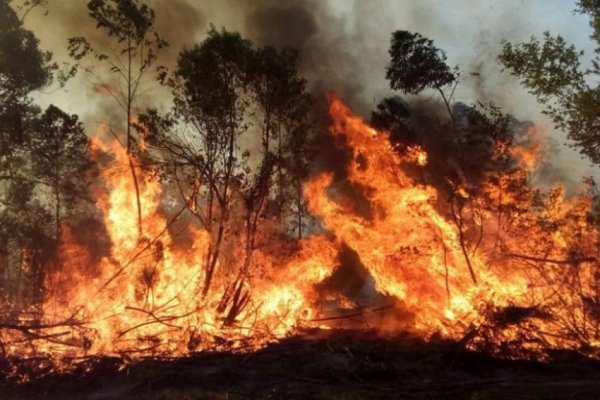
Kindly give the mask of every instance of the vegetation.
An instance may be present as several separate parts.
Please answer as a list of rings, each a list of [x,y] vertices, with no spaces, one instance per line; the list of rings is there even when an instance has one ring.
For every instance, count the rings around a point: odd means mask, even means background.
[[[225,295],[223,307],[231,310],[228,318],[231,322],[244,305],[241,291],[250,266],[259,227],[270,219],[286,226],[290,224],[301,238],[305,223],[306,213],[302,191],[302,181],[308,174],[310,134],[309,115],[311,99],[306,90],[306,82],[296,71],[296,53],[290,49],[279,50],[269,47],[256,49],[238,34],[225,31],[218,32],[213,28],[202,43],[181,52],[175,73],[164,82],[172,89],[174,100],[172,111],[163,117],[155,109],[140,118],[147,140],[153,147],[152,156],[156,159],[163,180],[176,185],[182,202],[205,229],[214,235],[205,255],[206,272],[203,293],[208,293],[217,262],[222,258],[222,248],[228,241],[241,239],[244,243],[243,263],[229,293]],[[234,232],[233,226],[244,225],[243,232],[226,237],[226,232]],[[241,221],[234,207],[240,199],[243,205]],[[255,143],[260,143],[259,148],[248,148]]]
[[[25,16],[46,2],[23,0],[21,9],[9,0],[0,0],[0,375],[5,370],[3,333],[17,331],[27,343],[43,340],[88,352],[99,333],[85,330],[81,305],[68,320],[49,325],[40,311],[52,290],[49,275],[64,268],[61,250],[67,236],[87,251],[89,264],[113,267],[117,272],[98,285],[101,292],[128,267],[142,265],[130,292],[138,303],[121,307],[144,316],[143,322],[120,328],[117,337],[145,344],[138,354],[147,355],[164,344],[186,354],[202,347],[203,329],[211,330],[213,349],[230,349],[231,338],[218,336],[222,332],[254,332],[252,327],[235,325],[249,308],[255,317],[268,298],[252,304],[252,278],[271,283],[278,270],[302,251],[327,252],[330,248],[306,245],[318,228],[312,223],[304,188],[321,184],[311,176],[323,166],[316,165],[319,106],[300,72],[299,54],[292,48],[259,47],[238,33],[211,26],[204,39],[180,51],[173,70],[157,65],[166,42],[156,28],[154,10],[139,0],[88,0],[86,9],[99,34],[69,39],[68,50],[76,65],[63,71],[23,23]],[[322,290],[324,305],[348,267],[359,282],[346,292],[368,291],[378,299],[394,295],[378,291],[363,262],[394,259],[400,290],[415,258],[442,263],[445,270],[434,270],[446,283],[442,301],[452,302],[452,277],[464,275],[474,294],[498,268],[507,274],[527,272],[528,285],[548,290],[530,293],[530,305],[469,303],[480,318],[472,324],[463,323],[464,336],[458,344],[443,342],[444,356],[471,357],[471,350],[502,357],[534,358],[559,348],[575,349],[581,354],[598,356],[600,333],[600,196],[593,178],[585,179],[581,195],[569,199],[560,185],[542,191],[531,182],[539,149],[534,142],[532,124],[518,121],[493,104],[455,102],[454,93],[461,79],[460,68],[447,65],[445,52],[421,34],[400,30],[392,33],[386,77],[395,95],[382,100],[371,113],[371,125],[384,133],[354,140],[382,140],[383,168],[390,167],[401,188],[409,185],[426,201],[396,201],[399,190],[390,199],[426,219],[422,226],[439,228],[421,249],[400,244],[389,254],[376,254],[362,261],[347,239],[361,236],[393,214],[371,195],[377,189],[362,180],[324,185],[337,214],[352,213],[363,200],[372,213],[349,215],[348,235],[325,231],[320,238],[334,249],[327,263],[341,265],[335,274],[304,291]],[[580,67],[583,53],[551,34],[524,44],[505,43],[499,62],[539,99],[558,128],[565,129],[583,154],[600,165],[600,88],[600,7],[595,0],[580,0],[579,11],[589,16],[598,48],[590,70]],[[119,155],[103,155],[78,117],[51,105],[42,110],[33,99],[36,92],[64,82],[82,68],[93,77],[95,87],[112,98],[120,116],[108,121],[109,131],[125,155],[136,198],[136,237],[123,260],[102,253],[102,222],[82,229],[100,213],[94,206],[105,200],[98,186]],[[340,346],[329,359],[323,343],[317,341],[318,352],[300,355],[325,358],[344,379],[365,383],[371,376],[399,379],[413,373],[388,358],[378,363],[363,346],[351,343],[363,358],[356,358],[349,347]],[[192,291],[200,306],[185,308],[185,315],[170,314],[183,289],[155,308],[154,291],[159,281],[167,284],[178,277],[171,271],[161,276],[158,266],[165,265],[166,247],[187,247],[186,267],[202,266],[185,277],[202,282]],[[159,228],[144,226],[144,188],[160,188],[148,196],[161,197],[158,211],[167,223]],[[152,325],[185,336],[185,350],[150,334],[131,332]],[[144,88],[154,85],[170,95],[162,108],[143,101]],[[370,158],[346,143],[357,176],[372,167]],[[302,383],[332,379],[323,365],[312,365],[322,376],[300,373]],[[183,319],[215,309],[215,317],[179,325]],[[201,247],[185,242],[197,231],[207,235]],[[413,361],[414,354],[395,349],[401,363]],[[81,279],[93,279],[87,270],[64,271]],[[437,99],[426,104],[412,100],[429,92]],[[406,311],[398,295],[398,302],[381,308]],[[272,339],[282,336],[268,325],[265,336]],[[359,187],[349,196],[341,188],[344,184]],[[274,375],[289,374],[290,365],[284,364]],[[71,329],[65,332],[50,331],[63,323]],[[530,321],[545,321],[548,333]],[[258,392],[266,398],[278,398],[262,388]],[[400,242],[393,227],[384,232]],[[194,378],[207,380],[207,375],[194,370]],[[217,384],[213,394],[229,394]],[[461,394],[487,397],[486,391]],[[274,326],[284,325],[286,310]],[[105,225],[123,223],[106,217]],[[355,302],[346,295],[331,298]],[[298,262],[296,272],[310,267]],[[408,226],[409,236],[421,229]],[[170,372],[159,379],[177,379]],[[423,383],[410,382],[419,391]]]
[[[0,287],[0,294],[11,297],[17,304],[25,305],[42,300],[43,294],[44,270],[47,266],[60,239],[60,226],[76,213],[78,204],[86,195],[85,172],[89,167],[87,155],[88,139],[77,117],[69,115],[52,105],[42,112],[32,101],[31,94],[50,85],[58,70],[58,65],[52,62],[52,55],[39,49],[38,42],[33,33],[23,28],[23,22],[7,2],[3,0],[0,4],[0,258],[0,270],[4,271]],[[53,200],[47,201],[49,195]]]
[[[473,281],[477,282],[477,273],[471,261],[477,253],[494,254],[493,258],[525,262],[538,271],[540,281],[549,286],[559,279],[564,294],[540,299],[540,304],[564,303],[564,308],[573,311],[562,317],[559,323],[569,336],[578,337],[584,346],[596,336],[599,322],[597,317],[599,289],[597,282],[598,267],[595,263],[600,245],[596,236],[590,232],[597,226],[598,197],[596,185],[592,177],[585,180],[587,191],[567,207],[563,189],[559,184],[544,193],[530,182],[534,166],[527,166],[526,157],[516,148],[527,149],[531,126],[514,120],[492,104],[468,106],[451,101],[460,75],[457,67],[452,74],[443,52],[435,47],[432,41],[416,34],[401,31],[393,33],[390,51],[391,59],[387,75],[392,89],[399,89],[408,94],[415,94],[431,88],[439,93],[447,112],[447,119],[440,119],[413,109],[399,97],[385,98],[370,117],[373,125],[391,132],[391,139],[399,152],[406,155],[414,144],[425,149],[429,157],[427,164],[414,171],[414,179],[436,187],[445,200],[441,206],[457,229],[463,254]],[[548,35],[547,48],[538,54],[536,44],[523,45],[516,50],[508,43],[500,59],[524,74],[525,84],[534,86],[548,95],[550,88],[563,87],[577,75],[578,61],[572,57],[561,57],[564,43],[559,39],[553,42]],[[547,256],[557,249],[552,240],[544,240],[553,232],[559,232],[566,237],[567,259],[555,259]],[[494,310],[490,310],[491,322],[487,329],[488,343],[495,343],[496,315]],[[525,232],[539,239],[533,244],[512,240]],[[569,266],[554,276],[549,265],[564,265]],[[587,272],[594,276],[587,285],[577,286]],[[581,271],[579,267],[583,261],[592,261],[591,271]],[[572,113],[581,122],[582,108]],[[556,109],[548,109],[549,113],[558,116]],[[532,147],[533,156],[540,149]],[[450,95],[446,96],[443,89],[450,90]],[[591,151],[588,146],[582,151]]]
[[[85,69],[97,79],[96,84],[108,93],[125,113],[124,123],[120,124],[125,127],[125,141],[124,145],[129,156],[129,164],[136,191],[139,236],[143,237],[142,216],[138,180],[136,169],[132,155],[136,151],[137,140],[134,136],[133,128],[135,113],[135,103],[143,86],[145,76],[156,59],[160,50],[167,46],[166,42],[160,37],[154,29],[154,12],[151,8],[137,0],[93,0],[88,2],[89,16],[95,20],[98,29],[104,30],[109,38],[114,40],[116,47],[109,54],[102,49],[100,44],[94,46],[85,37],[74,37],[69,40],[69,50],[71,57],[80,62],[87,56],[92,56],[98,63],[102,63],[109,68],[110,73],[116,76],[118,83],[105,81],[100,73],[89,66]],[[119,135],[114,131],[115,136]]]
[[[600,117],[600,5],[595,0],[579,0],[578,5],[578,12],[589,16],[592,33],[590,37],[596,47],[590,67],[584,69],[581,64],[584,55],[583,51],[577,50],[574,45],[569,45],[560,34],[555,36],[546,31],[542,40],[533,38],[527,43],[514,44],[506,42],[498,59],[506,70],[520,79],[522,83],[545,107],[544,111],[552,120],[557,128],[564,129],[578,150],[596,164],[600,164],[600,125],[598,121]]]

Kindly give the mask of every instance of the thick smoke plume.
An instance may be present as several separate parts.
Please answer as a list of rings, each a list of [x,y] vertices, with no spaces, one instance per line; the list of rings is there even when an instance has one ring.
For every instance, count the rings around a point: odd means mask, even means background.
[[[587,36],[574,27],[588,27],[585,17],[571,13],[576,4],[567,2],[554,2],[539,4],[508,1],[492,5],[462,0],[446,1],[442,7],[437,1],[371,1],[267,0],[244,2],[233,0],[214,1],[204,0],[198,1],[184,0],[164,1],[152,0],[147,2],[155,9],[157,30],[171,45],[160,57],[159,64],[174,67],[180,48],[202,41],[210,24],[242,33],[257,45],[290,46],[298,50],[300,57],[300,72],[309,80],[309,86],[322,110],[326,91],[332,91],[343,97],[354,110],[366,117],[380,100],[391,95],[399,95],[390,90],[384,76],[389,57],[387,53],[391,32],[401,29],[418,32],[434,40],[436,45],[447,51],[449,65],[459,65],[463,73],[454,99],[469,105],[477,101],[493,102],[520,120],[533,120],[551,130],[551,124],[541,116],[539,104],[521,88],[516,80],[502,72],[496,60],[502,40],[525,41],[532,35],[540,35],[545,29],[560,35],[590,52]],[[54,52],[59,60],[66,60],[66,38],[74,36],[84,36],[111,49],[104,33],[97,30],[93,21],[87,14],[86,1],[50,0],[47,7],[48,15],[39,12],[29,15],[26,23],[42,39],[42,46]],[[68,93],[52,94],[52,101],[81,116],[92,132],[100,114],[106,120],[118,119],[123,114],[110,100],[97,95],[92,89],[92,79],[83,73],[68,85]],[[596,173],[576,153],[562,145],[565,141],[563,132],[550,132],[560,145],[560,155],[553,160],[559,169],[568,164],[571,178],[557,172],[551,176],[565,178],[576,186],[581,176]],[[148,91],[138,106],[167,106],[168,98],[151,82],[154,77],[149,75]],[[432,95],[419,99],[436,109],[437,98]]]

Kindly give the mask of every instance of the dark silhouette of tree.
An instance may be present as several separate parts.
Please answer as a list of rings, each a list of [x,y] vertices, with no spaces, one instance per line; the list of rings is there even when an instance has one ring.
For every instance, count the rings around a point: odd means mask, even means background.
[[[269,47],[256,50],[253,60],[252,81],[254,95],[263,115],[261,139],[264,154],[272,154],[276,176],[276,206],[278,216],[282,222],[287,212],[294,215],[292,225],[298,236],[302,238],[302,230],[305,223],[306,207],[303,202],[302,181],[308,176],[308,165],[311,160],[310,141],[311,129],[309,117],[312,101],[310,96],[306,91],[306,81],[296,72],[297,52],[288,48],[281,50]]]
[[[100,45],[91,44],[85,37],[76,37],[69,39],[69,50],[72,57],[79,62],[89,54],[97,61],[107,66],[117,83],[105,81],[100,75],[91,68],[86,68],[98,80],[98,84],[106,91],[125,112],[125,130],[126,136],[124,145],[129,156],[129,164],[136,192],[138,219],[138,227],[140,239],[143,235],[141,208],[139,194],[139,184],[132,154],[138,139],[134,137],[133,120],[135,103],[145,76],[155,61],[160,50],[168,45],[158,34],[154,28],[155,15],[153,9],[137,0],[89,0],[88,5],[89,15],[95,20],[98,28],[106,31],[108,37],[114,39],[115,48],[110,55],[105,52]]]
[[[6,260],[7,267],[4,273],[3,287],[5,294],[18,303],[26,303],[33,300],[29,294],[33,291],[25,289],[24,283],[34,283],[41,268],[41,263],[48,252],[50,238],[45,230],[48,213],[34,197],[34,189],[36,184],[28,173],[28,163],[27,144],[30,138],[32,121],[40,111],[32,103],[29,94],[46,86],[51,82],[52,74],[56,67],[51,61],[51,55],[39,49],[38,42],[33,33],[23,28],[22,21],[6,0],[0,0],[0,257]],[[34,293],[34,297],[39,297],[39,293]],[[40,292],[34,288],[33,292]]]
[[[34,132],[29,144],[30,150],[32,174],[35,180],[44,184],[50,191],[54,200],[55,241],[60,240],[61,221],[64,213],[74,210],[79,199],[85,197],[87,191],[85,175],[90,166],[88,159],[88,139],[84,132],[83,126],[75,115],[69,115],[52,105],[34,122]]]
[[[181,196],[192,204],[191,210],[203,226],[215,235],[209,247],[205,259],[205,280],[203,288],[203,295],[207,295],[219,257],[230,215],[233,192],[243,171],[243,162],[247,162],[249,153],[239,153],[238,138],[250,128],[245,118],[250,111],[250,101],[245,95],[250,80],[251,44],[237,34],[212,30],[202,44],[181,52],[174,78],[170,83],[173,88],[174,104],[171,127],[177,122],[182,122],[176,131],[160,129],[166,127],[149,118],[142,120],[151,126],[151,141],[175,161],[169,164],[176,167],[172,172],[177,179],[178,173],[184,176],[183,181],[192,184],[185,190],[180,186]],[[156,113],[151,111],[150,116],[157,117]]]
[[[67,115],[51,106],[44,115],[31,99],[31,93],[48,87],[55,77],[62,84],[67,75],[62,75],[50,53],[42,51],[33,33],[23,28],[23,18],[36,6],[43,5],[43,1],[24,1],[21,19],[6,0],[0,0],[0,258],[5,258],[7,267],[4,273],[3,289],[17,305],[25,305],[42,300],[44,279],[44,265],[52,255],[58,241],[60,213],[53,213],[48,209],[46,194],[56,181],[47,178],[57,170],[51,170],[48,161],[59,163],[66,162],[66,158],[70,158],[71,162],[85,164],[88,154],[71,147],[71,142],[65,137],[56,140],[53,145],[56,150],[51,154],[41,148],[50,144],[44,142],[46,134],[50,134],[48,120]],[[64,174],[60,177],[61,195],[67,201],[67,181],[74,183],[82,176],[73,174],[73,169],[56,165]],[[76,131],[82,141],[87,140],[75,117],[68,116],[68,121],[74,121]],[[61,158],[58,153],[69,154]]]
[[[405,31],[397,31],[392,34],[392,41],[389,51],[391,61],[387,68],[386,77],[390,82],[391,88],[410,94],[418,94],[426,89],[435,89],[440,93],[451,117],[452,113],[450,106],[453,91],[448,97],[444,92],[445,88],[458,81],[458,71],[453,72],[446,63],[446,56],[444,51],[439,49],[433,45],[433,41],[418,34]]]
[[[577,149],[595,163],[600,165],[600,85],[598,80],[600,76],[600,4],[593,0],[579,0],[578,11],[590,17],[590,25],[593,30],[591,38],[596,47],[590,68],[584,69],[581,64],[584,53],[566,42],[561,35],[554,36],[546,31],[542,40],[533,38],[527,43],[514,44],[506,42],[499,59],[506,70],[519,78],[521,82],[545,107],[544,111],[553,121],[557,128],[565,130]]]
[[[0,171],[0,180],[14,179],[18,174],[19,165],[23,165],[22,155],[23,145],[27,139],[27,124],[30,119],[37,111],[28,96],[30,92],[43,88],[51,82],[53,72],[57,66],[51,62],[51,54],[40,50],[38,46],[38,42],[33,33],[23,28],[21,21],[6,0],[1,0],[0,5]]]

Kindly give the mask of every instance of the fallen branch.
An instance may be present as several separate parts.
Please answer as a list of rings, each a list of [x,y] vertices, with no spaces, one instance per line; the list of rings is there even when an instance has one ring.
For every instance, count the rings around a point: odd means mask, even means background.
[[[328,317],[319,318],[310,320],[310,322],[319,322],[336,320],[347,319],[351,318],[381,311],[394,307],[395,304],[389,304],[377,308],[364,310],[350,314],[340,316]]]
[[[157,323],[164,325],[170,328],[181,329],[181,327],[173,324],[170,324],[169,321],[173,321],[178,319],[187,317],[193,314],[196,311],[191,311],[185,314],[179,315],[173,315],[161,317],[156,315],[151,311],[142,309],[137,307],[127,306],[125,310],[131,310],[141,312],[153,318],[153,320],[143,322],[135,326],[129,328],[119,334],[119,337],[122,337],[128,333],[138,328],[152,324]]]
[[[535,262],[547,263],[561,265],[577,265],[586,262],[595,262],[598,260],[594,257],[574,258],[570,259],[562,260],[548,258],[544,258],[525,255],[514,253],[508,253],[504,256],[511,258],[517,258]]]

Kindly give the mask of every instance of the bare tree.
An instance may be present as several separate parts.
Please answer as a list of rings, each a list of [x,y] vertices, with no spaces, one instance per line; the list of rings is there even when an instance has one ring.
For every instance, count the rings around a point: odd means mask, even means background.
[[[139,184],[132,154],[138,139],[134,136],[133,121],[134,106],[144,77],[156,59],[159,51],[168,45],[154,29],[155,14],[151,8],[137,0],[89,0],[88,5],[89,15],[96,21],[98,29],[104,29],[108,36],[114,39],[115,48],[104,49],[99,45],[94,45],[83,37],[74,37],[69,40],[69,53],[77,62],[89,55],[106,65],[119,83],[116,87],[102,78],[97,72],[90,68],[86,68],[98,81],[98,85],[104,89],[126,113],[126,139],[124,145],[129,156],[129,165],[136,192],[139,237],[143,236],[142,218],[139,194]]]

